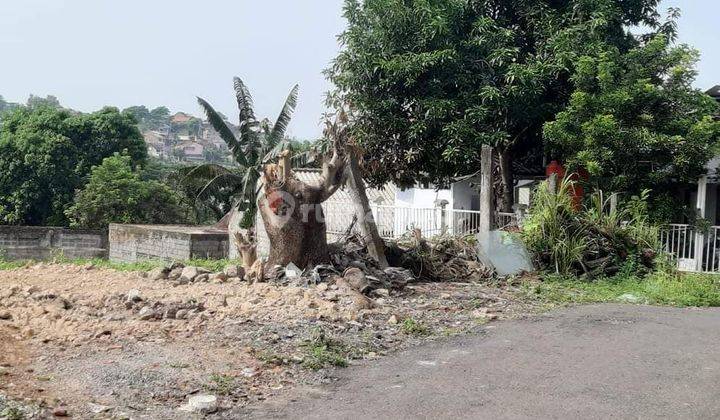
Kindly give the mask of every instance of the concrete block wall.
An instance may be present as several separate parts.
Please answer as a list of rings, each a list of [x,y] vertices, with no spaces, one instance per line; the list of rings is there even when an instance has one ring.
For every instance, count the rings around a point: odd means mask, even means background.
[[[34,260],[42,260],[60,256],[68,258],[91,258],[106,257],[108,245],[106,232],[97,230],[79,230],[56,227],[0,226],[0,257],[13,260],[23,259]]]
[[[228,252],[228,235],[227,230],[196,226],[156,225],[133,225],[111,224],[109,230],[109,257],[111,261],[128,262],[133,262],[152,259],[169,261],[184,260],[195,258],[205,258],[218,259],[227,258]]]

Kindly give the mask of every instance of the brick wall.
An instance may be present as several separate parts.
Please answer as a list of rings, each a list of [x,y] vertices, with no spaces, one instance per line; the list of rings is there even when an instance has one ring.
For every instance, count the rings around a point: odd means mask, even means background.
[[[221,259],[227,257],[228,249],[228,235],[226,230],[195,226],[153,225],[133,225],[111,224],[109,230],[109,257],[111,261],[133,262],[152,259],[170,261],[203,258]]]
[[[8,259],[23,259],[42,260],[62,255],[67,258],[94,258],[107,256],[107,235],[104,231],[88,230],[79,230],[56,227],[0,226],[0,257]]]

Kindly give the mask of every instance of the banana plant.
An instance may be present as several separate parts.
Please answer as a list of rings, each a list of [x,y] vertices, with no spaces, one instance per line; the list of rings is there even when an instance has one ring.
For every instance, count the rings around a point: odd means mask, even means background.
[[[260,121],[255,116],[252,97],[248,88],[240,78],[234,77],[234,87],[239,113],[239,125],[236,133],[207,101],[198,97],[198,102],[203,109],[209,122],[227,145],[237,166],[235,169],[212,163],[201,164],[193,168],[185,177],[189,181],[205,180],[206,182],[197,195],[197,201],[206,200],[214,197],[231,195],[234,199],[234,206],[245,214],[240,225],[247,228],[253,226],[257,209],[257,196],[260,190],[258,184],[262,171],[262,166],[273,159],[291,144],[284,136],[297,103],[298,84],[292,88],[279,115],[272,125],[268,119]]]

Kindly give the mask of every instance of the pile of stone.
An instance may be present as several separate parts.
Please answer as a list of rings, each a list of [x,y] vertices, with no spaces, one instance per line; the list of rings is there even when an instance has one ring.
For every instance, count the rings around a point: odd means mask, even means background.
[[[167,280],[179,285],[194,283],[201,283],[205,282],[218,283],[237,281],[244,280],[245,272],[242,266],[236,265],[230,265],[220,272],[215,272],[201,267],[187,266],[179,262],[175,262],[168,266],[154,269],[148,272],[148,277],[153,280]]]
[[[205,311],[204,303],[191,300],[183,302],[147,302],[141,295],[140,290],[133,289],[128,292],[124,298],[124,302],[126,309],[133,311],[139,319],[148,321],[152,320],[173,319],[191,319],[199,315]]]

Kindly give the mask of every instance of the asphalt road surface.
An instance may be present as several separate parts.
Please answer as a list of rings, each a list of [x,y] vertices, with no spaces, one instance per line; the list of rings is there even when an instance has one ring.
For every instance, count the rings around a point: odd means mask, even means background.
[[[323,388],[299,389],[285,400],[255,410],[250,416],[260,418],[334,419],[406,419],[471,418],[476,419],[599,418],[684,418],[703,419],[720,418],[720,309],[685,309],[627,305],[593,305],[566,309],[528,320],[501,322],[490,325],[484,334],[447,340],[412,349],[377,361],[365,363],[339,371],[340,381]]]

